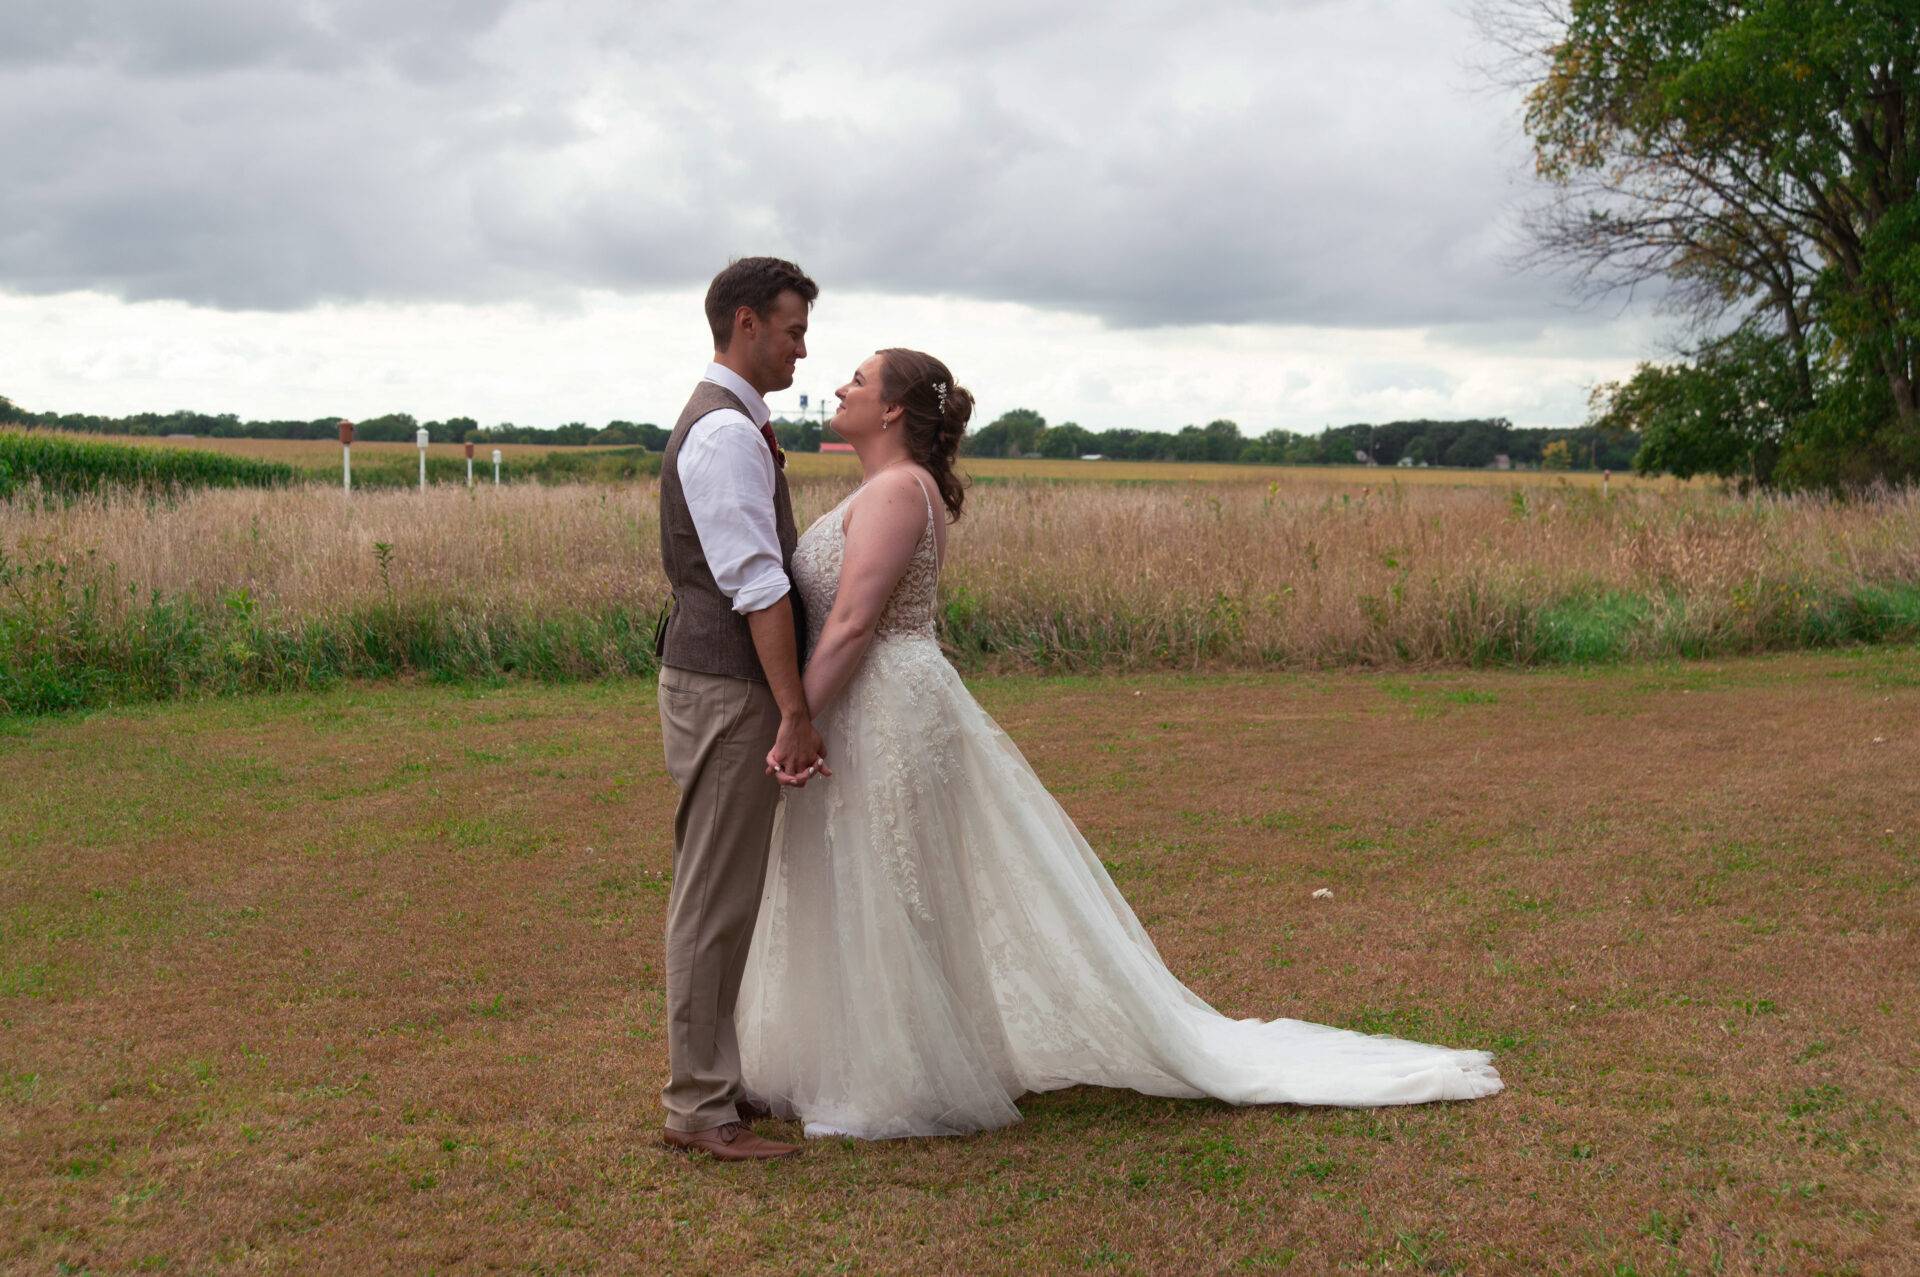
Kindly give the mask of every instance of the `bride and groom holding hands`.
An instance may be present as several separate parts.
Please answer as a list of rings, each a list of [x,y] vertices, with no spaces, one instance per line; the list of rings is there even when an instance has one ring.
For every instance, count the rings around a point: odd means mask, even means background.
[[[943,656],[935,631],[937,577],[965,497],[953,466],[973,401],[936,357],[896,347],[869,356],[841,389],[832,429],[858,453],[864,482],[800,533],[764,395],[792,385],[818,287],[789,261],[759,256],[734,262],[713,279],[705,301],[716,353],[666,443],[660,481],[662,555],[674,602],[660,637],[659,705],[668,772],[680,790],[666,940],[669,1081],[663,1092],[666,1144],[733,1162],[793,1155],[799,1147],[758,1136],[749,1123],[771,1117],[799,1119],[805,1133],[874,1139],[976,1132],[1017,1122],[1020,1095],[1083,1083],[1240,1104],[1384,1105],[1486,1097],[1503,1086],[1489,1056],[1291,1020],[1228,1020],[1175,979],[1085,839]]]

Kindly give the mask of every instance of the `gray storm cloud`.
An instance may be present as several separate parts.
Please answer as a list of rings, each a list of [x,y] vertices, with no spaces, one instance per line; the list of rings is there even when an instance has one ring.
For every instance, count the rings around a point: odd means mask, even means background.
[[[295,310],[330,301],[561,298],[580,288],[640,290],[699,283],[727,256],[766,250],[793,255],[829,287],[1009,300],[1088,312],[1120,326],[1254,322],[1381,326],[1509,324],[1560,313],[1560,285],[1510,271],[1508,223],[1523,157],[1509,100],[1481,93],[1461,64],[1471,36],[1463,19],[1427,2],[1126,4],[1033,7],[1013,4],[727,7],[517,0],[409,4],[15,0],[0,11],[0,287],[35,294],[80,289],[234,309]]]

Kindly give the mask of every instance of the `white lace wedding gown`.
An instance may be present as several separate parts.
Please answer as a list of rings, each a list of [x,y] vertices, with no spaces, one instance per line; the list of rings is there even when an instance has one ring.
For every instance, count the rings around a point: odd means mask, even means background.
[[[1487,1051],[1450,1049],[1290,1020],[1231,1020],[1217,1013],[1173,977],[1093,851],[1008,738],[972,698],[935,641],[936,543],[932,503],[909,569],[887,603],[867,658],[818,724],[835,774],[786,793],[736,1016],[744,1080],[749,1093],[805,1123],[806,1133],[882,1138],[974,1132],[1017,1122],[1019,1095],[1083,1083],[1175,1097],[1214,1097],[1228,1102],[1368,1106],[1487,1097],[1503,1087]],[[844,501],[801,536],[792,564],[814,639],[831,610],[842,566]]]

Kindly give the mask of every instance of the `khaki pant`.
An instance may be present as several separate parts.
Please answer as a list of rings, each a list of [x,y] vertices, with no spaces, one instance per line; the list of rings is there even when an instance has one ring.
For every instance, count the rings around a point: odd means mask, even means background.
[[[666,769],[680,789],[666,936],[667,1000],[670,1079],[662,1094],[668,1128],[691,1133],[736,1121],[741,1081],[734,1011],[763,889],[780,785],[765,773],[765,759],[779,727],[779,710],[766,684],[663,666],[658,686]]]

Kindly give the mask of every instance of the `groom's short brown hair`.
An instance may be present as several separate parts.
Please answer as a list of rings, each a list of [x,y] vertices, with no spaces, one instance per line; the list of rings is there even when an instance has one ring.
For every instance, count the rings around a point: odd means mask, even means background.
[[[780,293],[793,290],[810,307],[818,295],[817,285],[792,262],[768,256],[735,259],[712,279],[706,295],[705,308],[717,351],[725,351],[730,343],[735,313],[742,306],[750,307],[757,316],[767,317]]]

